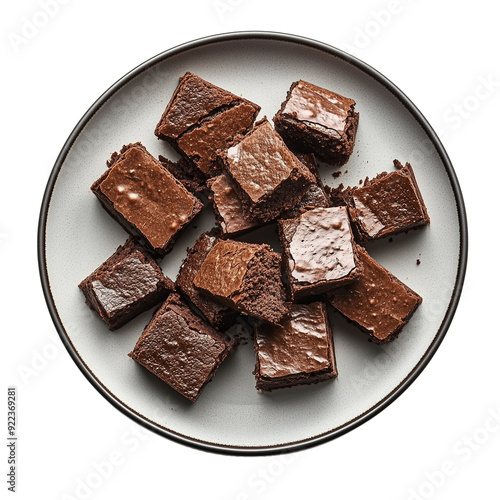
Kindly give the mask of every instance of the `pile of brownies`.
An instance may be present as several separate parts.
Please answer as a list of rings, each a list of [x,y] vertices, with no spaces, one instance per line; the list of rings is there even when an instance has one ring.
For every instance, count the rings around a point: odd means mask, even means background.
[[[333,167],[345,164],[352,153],[359,119],[354,100],[304,81],[294,82],[272,124],[265,118],[255,122],[261,107],[189,73],[183,76],[155,130],[156,136],[170,143],[182,156],[177,162],[153,157],[140,142],[126,145],[108,161],[108,170],[90,187],[103,206],[132,236],[79,285],[88,303],[113,331],[140,313],[162,302],[129,355],[189,400],[195,401],[237,341],[223,333],[243,314],[253,327],[256,387],[264,391],[327,380],[337,376],[332,334],[327,313],[327,303],[370,336],[371,341],[382,344],[395,338],[421,302],[421,297],[371,258],[362,245],[368,241],[429,224],[429,218],[410,165],[394,161],[395,169],[365,181],[363,186],[332,189],[323,187],[315,158]],[[201,195],[208,194],[218,225],[198,238],[182,264],[175,283],[165,276],[156,262],[170,251],[178,235],[202,209]],[[269,245],[237,241],[233,238],[269,223],[277,223],[282,252],[275,253]]]

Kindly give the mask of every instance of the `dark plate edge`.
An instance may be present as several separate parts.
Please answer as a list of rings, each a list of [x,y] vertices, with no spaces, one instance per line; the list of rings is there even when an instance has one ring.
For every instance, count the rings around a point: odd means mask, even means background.
[[[43,291],[52,320],[65,347],[78,367],[97,391],[119,410],[133,420],[148,429],[175,442],[198,449],[227,455],[260,456],[294,452],[313,447],[329,441],[349,432],[378,414],[401,395],[416,379],[432,358],[447,333],[459,302],[465,278],[468,250],[468,235],[466,211],[462,193],[457,177],[450,160],[436,133],[415,105],[399,88],[373,68],[359,59],[329,45],[315,40],[291,34],[260,31],[245,31],[219,34],[194,40],[174,47],[155,56],[136,67],[111,86],[98,98],[79,121],[69,136],[57,158],[48,180],[41,205],[38,228],[37,243],[38,264]],[[396,388],[378,403],[368,410],[340,427],[305,440],[264,447],[237,447],[206,442],[182,435],[158,425],[133,410],[113,395],[98,379],[80,357],[67,335],[57,312],[50,289],[46,265],[45,242],[45,232],[51,196],[58,174],[73,143],[96,111],[120,88],[138,75],[160,62],[179,53],[220,41],[254,39],[275,40],[295,43],[320,50],[348,62],[369,75],[391,92],[408,110],[415,118],[426,133],[436,149],[447,171],[456,201],[460,227],[460,253],[455,284],[451,299],[442,323],[432,342],[416,366]]]

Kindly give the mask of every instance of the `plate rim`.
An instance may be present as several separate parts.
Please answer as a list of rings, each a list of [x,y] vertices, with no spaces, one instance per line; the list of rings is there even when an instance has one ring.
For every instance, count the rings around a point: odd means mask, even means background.
[[[295,452],[313,447],[333,440],[353,430],[378,414],[397,399],[416,379],[431,360],[446,335],[458,306],[465,279],[468,253],[468,229],[465,205],[462,192],[451,161],[438,136],[427,120],[411,100],[390,80],[365,62],[329,44],[299,35],[272,31],[234,31],[206,36],[183,43],[161,52],[135,67],[110,86],[89,108],[75,126],[62,148],[49,175],[41,204],[37,232],[37,258],[42,288],[47,306],[54,325],[67,351],[82,373],[100,394],[117,409],[137,423],[161,436],[196,449],[227,455],[261,456]],[[46,262],[46,227],[51,198],[58,175],[74,142],[100,107],[121,88],[134,78],[153,66],[185,51],[217,43],[242,40],[262,40],[294,43],[319,50],[351,64],[376,80],[401,102],[421,126],[435,148],[446,170],[455,198],[459,223],[460,243],[458,267],[452,295],[442,322],[431,343],[416,365],[396,387],[376,404],[339,427],[303,440],[265,446],[237,446],[214,443],[187,436],[157,424],[124,403],[103,384],[80,356],[68,335],[60,318],[51,292]]]

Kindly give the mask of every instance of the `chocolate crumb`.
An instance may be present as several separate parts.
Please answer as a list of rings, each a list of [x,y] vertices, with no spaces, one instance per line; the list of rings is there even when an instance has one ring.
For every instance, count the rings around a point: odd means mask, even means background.
[[[332,173],[332,177],[336,179],[337,178],[343,173],[339,171],[337,171]]]
[[[416,262],[417,265],[420,265],[421,263],[420,259],[417,259]]]

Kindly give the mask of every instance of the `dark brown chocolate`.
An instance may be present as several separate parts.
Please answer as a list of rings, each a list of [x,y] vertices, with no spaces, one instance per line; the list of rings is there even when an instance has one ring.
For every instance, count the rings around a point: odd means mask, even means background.
[[[278,225],[283,253],[283,266],[292,299],[296,300],[312,294],[322,293],[332,288],[352,282],[358,276],[360,266],[358,260],[346,207],[331,207],[310,210],[293,219],[279,220]]]
[[[194,314],[175,292],[170,296],[158,310],[144,330],[135,347],[129,356],[191,401],[195,402],[206,385],[213,377],[215,373],[233,346],[234,342],[207,324]]]
[[[247,135],[236,138],[235,142],[221,158],[227,171],[234,181],[236,189],[244,207],[250,217],[264,222],[272,220],[282,212],[295,206],[304,194],[308,186],[316,181],[312,173],[297,158],[287,147],[268,121],[264,117]]]
[[[391,341],[396,338],[403,327],[409,320],[422,301],[420,296],[370,257],[365,249],[358,247],[358,254],[363,266],[362,272],[356,281],[344,287],[338,288],[328,294],[328,302],[346,318],[370,336],[372,341],[379,344]]]
[[[320,301],[308,304],[289,304],[289,312],[282,321],[280,325],[258,324],[255,329],[255,337],[254,342],[256,354],[255,376],[257,389],[268,391],[278,388],[289,387],[297,385],[315,383],[336,377],[337,373],[334,351],[332,333],[325,304]]]
[[[167,297],[174,289],[174,284],[170,279],[164,276],[162,271],[156,262],[142,246],[133,238],[129,238],[123,246],[119,246],[112,256],[110,257],[92,273],[80,283],[79,287],[85,295],[87,305],[99,315],[108,326],[110,330],[116,330],[138,315],[156,305]]]
[[[139,143],[123,146],[120,154],[115,153],[108,163],[109,169],[90,187],[106,210],[131,234],[141,236],[151,248],[160,255],[165,255],[171,248],[175,239],[179,233],[202,209],[202,203],[193,195]]]
[[[219,175],[208,180],[207,185],[210,191],[209,197],[215,213],[217,221],[223,235],[228,237],[235,236],[256,228],[263,224],[250,218],[244,208],[240,199],[235,190],[234,182],[226,171]]]
[[[261,245],[239,242],[231,240],[224,240],[218,242],[209,252],[194,280],[195,287],[212,298],[242,313],[273,323],[278,324],[286,311],[284,300],[284,289],[281,281],[280,266],[280,255],[272,251],[268,245]]]
[[[202,234],[196,241],[193,247],[189,249],[187,257],[183,262],[175,283],[177,289],[195,305],[213,327],[218,330],[225,330],[233,325],[238,315],[236,311],[214,300],[207,295],[202,293],[195,288],[193,281],[208,253],[216,243],[218,239],[215,231],[211,231]]]
[[[204,175],[210,177],[217,174],[220,169],[217,160],[217,151],[227,149],[228,142],[232,140],[235,135],[245,133],[252,125],[261,107],[257,105],[210,83],[191,73],[186,73],[180,80],[179,84],[155,130],[155,134],[160,138],[168,141],[180,152],[190,159]]]
[[[363,187],[350,190],[346,197],[353,226],[361,243],[412,229],[422,227],[429,224],[430,220],[411,166],[408,162],[404,167],[398,160],[394,160],[396,171],[389,173],[384,172],[371,180],[366,180]]]
[[[358,125],[359,114],[354,111],[355,101],[331,91],[301,80],[293,83],[281,108],[274,118],[276,130],[290,147],[303,152],[313,152],[320,159],[333,165],[342,165],[347,162],[353,150],[355,137]]]
[[[311,172],[314,176],[316,181],[312,184],[310,184],[299,202],[291,209],[281,213],[279,218],[286,219],[298,217],[306,211],[316,208],[325,208],[330,206],[330,200],[327,194],[319,173],[317,162],[313,154],[294,153],[297,157]]]

